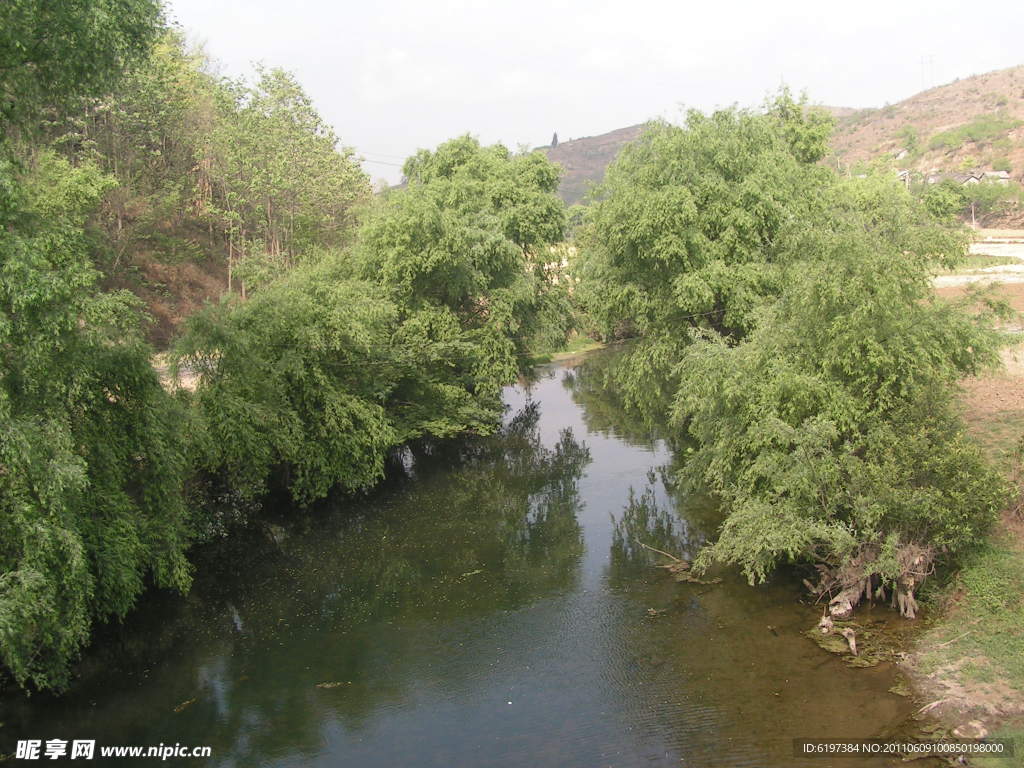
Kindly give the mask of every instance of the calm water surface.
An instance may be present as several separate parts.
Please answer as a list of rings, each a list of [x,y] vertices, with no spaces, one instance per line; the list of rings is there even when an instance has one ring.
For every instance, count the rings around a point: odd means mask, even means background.
[[[581,364],[544,367],[533,384],[508,389],[506,425],[499,436],[447,446],[408,462],[407,473],[365,499],[339,502],[309,515],[281,515],[281,523],[201,555],[195,587],[189,596],[155,595],[123,627],[106,630],[81,665],[81,679],[69,695],[3,701],[0,751],[12,752],[12,738],[95,738],[99,744],[212,745],[214,758],[179,763],[224,766],[698,766],[825,766],[829,760],[793,760],[792,738],[884,737],[900,726],[913,705],[887,691],[895,679],[890,668],[852,670],[801,635],[816,619],[791,580],[753,589],[731,573],[718,585],[676,584],[639,541],[689,557],[718,522],[709,505],[673,497],[659,473],[672,459],[663,442],[633,425],[594,384],[601,355]]]

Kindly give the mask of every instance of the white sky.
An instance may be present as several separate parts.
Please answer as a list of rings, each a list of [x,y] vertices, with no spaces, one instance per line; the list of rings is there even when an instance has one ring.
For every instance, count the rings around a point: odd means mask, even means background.
[[[342,140],[369,160],[363,165],[372,177],[398,181],[403,157],[469,131],[486,143],[544,145],[556,130],[561,141],[601,133],[659,116],[677,117],[681,105],[705,109],[732,104],[756,105],[783,81],[820,104],[875,108],[956,78],[1024,63],[1024,1],[971,2],[944,0],[864,0],[855,3],[830,0],[704,0],[700,2],[537,0],[474,2],[467,0],[399,0],[351,2],[347,0],[168,0],[168,13],[232,75],[248,74],[256,60],[293,71]]]

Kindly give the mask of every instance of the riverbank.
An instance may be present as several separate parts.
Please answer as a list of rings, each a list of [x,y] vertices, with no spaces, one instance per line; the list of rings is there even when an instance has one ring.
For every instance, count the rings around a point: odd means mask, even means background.
[[[1018,754],[1013,765],[1024,765],[1024,519],[1020,491],[1024,471],[1022,451],[1024,432],[1024,342],[1015,334],[1002,352],[1004,367],[1001,371],[962,381],[962,403],[969,433],[1015,488],[1013,500],[985,542],[969,555],[959,571],[927,596],[931,614],[902,663],[926,711],[951,731],[971,737],[985,732],[988,736],[1018,739]],[[949,294],[949,288],[937,290],[940,295]]]
[[[564,344],[555,349],[538,351],[529,358],[530,364],[535,366],[550,363],[563,363],[580,357],[586,353],[604,348],[605,344],[575,330]]]

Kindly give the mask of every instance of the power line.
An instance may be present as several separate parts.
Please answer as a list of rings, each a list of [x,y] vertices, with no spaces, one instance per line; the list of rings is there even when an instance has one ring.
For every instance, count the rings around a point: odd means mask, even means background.
[[[364,155],[374,155],[380,157],[392,159],[397,160],[402,160],[406,159],[406,156],[401,156],[395,155],[388,153],[384,153],[373,151],[361,150],[360,153]]]
[[[405,165],[402,163],[396,163],[387,161],[379,160],[375,160],[368,158],[363,157],[361,160],[363,162],[386,165],[400,168]]]

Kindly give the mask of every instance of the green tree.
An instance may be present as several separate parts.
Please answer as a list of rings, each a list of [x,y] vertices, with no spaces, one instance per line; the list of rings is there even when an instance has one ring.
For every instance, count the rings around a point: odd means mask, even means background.
[[[360,277],[379,283],[399,309],[400,326],[395,337],[396,349],[404,350],[406,374],[398,384],[389,405],[403,440],[425,435],[446,436],[467,430],[490,431],[500,410],[500,389],[514,380],[534,346],[553,345],[564,339],[572,320],[564,285],[558,287],[545,273],[551,245],[561,240],[565,224],[564,204],[557,198],[558,169],[539,153],[514,155],[501,145],[485,147],[466,135],[409,158],[404,167],[408,187],[394,192],[369,216],[361,231],[355,261]]]
[[[287,273],[244,302],[228,300],[193,319],[177,351],[180,364],[200,377],[195,400],[202,426],[196,439],[200,465],[247,499],[257,498],[279,477],[301,504],[321,497],[336,486],[350,491],[370,486],[381,476],[389,450],[412,441],[494,431],[501,419],[501,388],[516,379],[532,340],[565,334],[568,318],[565,296],[544,274],[543,261],[550,243],[561,236],[565,210],[554,194],[558,171],[541,155],[512,156],[502,147],[484,148],[468,137],[442,145],[436,152],[421,152],[406,164],[409,188],[388,193],[368,216],[354,252],[333,249]]]
[[[118,275],[121,264],[134,254],[144,250],[160,252],[167,261],[195,251],[196,220],[196,211],[209,196],[209,168],[196,159],[213,124],[214,108],[219,83],[204,71],[207,61],[200,53],[188,50],[181,32],[168,31],[157,41],[148,57],[131,69],[107,95],[86,102],[82,110],[68,116],[53,143],[73,158],[93,160],[116,179],[119,184],[105,195],[103,210],[114,262],[103,266],[108,273]]]
[[[37,122],[43,107],[65,105],[69,100],[102,93],[119,77],[128,64],[144,56],[161,29],[162,15],[159,0],[69,0],[57,3],[46,0],[6,0],[0,7],[0,118],[7,127],[22,128]]]
[[[250,287],[264,283],[297,263],[298,258],[315,247],[328,248],[344,245],[351,235],[356,207],[370,198],[370,186],[351,149],[338,146],[338,138],[322,119],[294,77],[281,69],[259,69],[256,84],[227,84],[220,90],[218,117],[200,154],[202,163],[208,170],[212,193],[207,214],[226,232],[229,242],[229,269],[243,261],[243,275]]]
[[[950,221],[957,215],[961,213],[966,203],[963,187],[954,181],[947,180],[940,183],[928,185],[921,196],[924,205],[931,214],[938,219]]]
[[[827,567],[835,581],[832,608],[845,615],[860,598],[890,589],[905,615],[915,615],[914,589],[937,556],[951,557],[971,545],[993,520],[1003,498],[1001,481],[964,434],[951,394],[957,379],[997,362],[995,334],[960,309],[933,299],[928,259],[914,256],[866,226],[856,226],[825,243],[824,257],[793,269],[786,291],[749,338],[734,346],[712,335],[702,335],[679,359],[680,382],[674,405],[674,422],[697,439],[698,448],[690,455],[681,479],[712,489],[723,501],[728,516],[716,542],[701,553],[700,567],[719,562],[739,564],[752,582],[763,580],[779,562],[810,561]]]
[[[738,341],[752,329],[761,307],[782,291],[785,264],[803,256],[797,232],[805,222],[824,219],[825,201],[836,177],[816,162],[823,154],[827,123],[783,93],[761,113],[733,108],[707,115],[691,110],[683,127],[655,121],[636,142],[627,146],[608,170],[578,238],[581,246],[579,298],[605,337],[641,334],[642,338],[613,373],[631,405],[642,407],[652,419],[662,414],[674,389],[672,368],[687,340],[685,328],[706,328]]]
[[[395,378],[390,342],[396,311],[377,287],[349,279],[334,261],[297,268],[244,302],[226,300],[191,319],[178,348],[179,362],[200,378],[194,401],[201,418],[192,440],[200,468],[224,477],[229,487],[248,500],[261,498],[274,476],[281,473],[295,500],[303,504],[323,496],[334,486],[354,491],[372,485],[381,476],[387,451],[399,441],[383,406]]]
[[[188,533],[181,491],[185,468],[179,434],[180,411],[162,388],[150,363],[150,351],[138,336],[135,303],[129,295],[98,293],[85,222],[113,181],[89,163],[75,168],[50,152],[37,155],[27,175],[2,168],[7,191],[0,235],[0,656],[17,683],[59,688],[67,682],[67,666],[87,639],[94,621],[127,614],[150,575],[156,584],[184,589],[190,581],[184,553]]]
[[[793,156],[803,163],[816,163],[825,157],[829,148],[828,144],[835,124],[834,118],[823,108],[811,106],[806,94],[802,94],[799,100],[794,100],[788,87],[783,87],[773,98],[766,100],[763,108],[766,115],[774,121],[788,145]]]
[[[160,6],[147,0],[100,0],[60,3],[16,0],[0,5],[0,110],[6,135],[0,138],[0,660],[18,685],[60,689],[68,681],[68,667],[98,621],[126,615],[147,581],[184,590],[189,584],[186,514],[181,493],[185,467],[179,432],[181,410],[163,390],[150,363],[150,350],[139,337],[136,302],[126,293],[101,293],[92,260],[97,240],[89,223],[102,198],[117,182],[87,159],[75,164],[28,142],[39,139],[44,109],[71,107],[111,86],[127,63],[140,59],[159,32]]]
[[[606,334],[638,333],[641,337],[609,378],[652,421],[670,413],[680,447],[689,451],[679,480],[719,497],[727,514],[718,539],[700,555],[698,565],[738,564],[752,581],[762,580],[780,562],[811,562],[823,567],[835,612],[845,615],[862,596],[889,589],[906,616],[915,613],[914,589],[935,558],[960,553],[990,523],[1001,499],[1001,483],[965,438],[950,395],[956,379],[995,362],[997,342],[984,320],[934,300],[929,277],[936,265],[952,265],[962,256],[967,240],[948,220],[934,218],[936,200],[916,200],[886,171],[847,181],[820,165],[822,122],[807,121],[785,91],[761,113],[727,110],[707,116],[692,112],[683,127],[655,124],[613,164],[584,227],[580,295]]]

